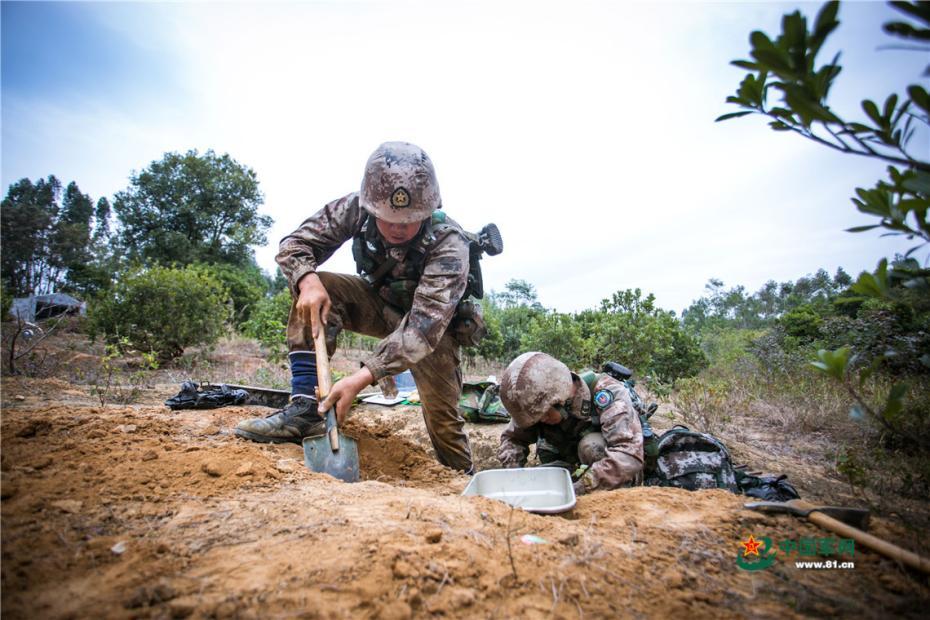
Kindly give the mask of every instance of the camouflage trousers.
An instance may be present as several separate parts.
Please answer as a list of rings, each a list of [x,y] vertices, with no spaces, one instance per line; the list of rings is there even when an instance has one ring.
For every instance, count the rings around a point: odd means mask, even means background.
[[[447,330],[433,352],[410,368],[420,396],[425,424],[439,463],[466,472],[473,468],[469,441],[464,429],[464,420],[457,409],[462,387],[460,348]],[[317,272],[333,303],[326,324],[327,349],[331,356],[335,350],[338,333],[343,329],[382,339],[393,332],[403,317],[383,301],[367,282],[356,276],[324,272]],[[287,328],[287,342],[289,351],[312,351],[314,346],[310,325],[304,323],[292,305]]]

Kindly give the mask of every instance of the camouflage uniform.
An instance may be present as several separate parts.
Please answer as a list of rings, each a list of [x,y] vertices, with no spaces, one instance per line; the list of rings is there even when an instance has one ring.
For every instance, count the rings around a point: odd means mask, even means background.
[[[387,262],[393,265],[384,275],[376,290],[362,277],[324,272],[317,272],[333,303],[326,327],[327,348],[332,355],[339,330],[345,329],[382,339],[369,357],[362,361],[376,381],[410,369],[417,384],[427,429],[438,459],[444,465],[465,471],[472,469],[471,454],[463,420],[457,408],[462,382],[459,346],[448,329],[458,304],[465,292],[469,270],[469,241],[457,223],[437,212],[410,242],[401,246],[370,246],[367,251],[379,268]],[[299,229],[283,239],[276,259],[288,281],[295,301],[299,295],[298,283],[303,276],[312,273],[346,241],[355,238],[357,243],[368,243],[376,232],[374,217],[360,207],[358,193],[353,193],[332,202],[303,222]],[[287,329],[288,351],[309,351],[314,348],[310,325],[304,324],[292,304]]]
[[[589,384],[572,372],[572,378],[577,388],[568,416],[560,424],[552,425],[540,422],[522,430],[511,422],[503,433],[498,454],[503,466],[509,468],[526,466],[530,444],[536,444],[536,451],[542,465],[559,461],[575,466],[579,465],[578,443],[588,433],[601,432],[606,442],[606,456],[591,464],[581,480],[585,492],[597,489],[613,489],[641,482],[643,466],[643,435],[639,417],[633,405],[628,389],[620,382],[606,374],[594,374]]]

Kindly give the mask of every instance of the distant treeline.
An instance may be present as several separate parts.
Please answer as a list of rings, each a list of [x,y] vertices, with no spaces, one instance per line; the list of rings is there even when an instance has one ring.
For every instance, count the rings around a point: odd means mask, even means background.
[[[131,174],[128,187],[114,196],[93,201],[73,181],[64,188],[54,175],[34,181],[25,178],[11,185],[2,205],[2,279],[5,304],[10,297],[56,291],[71,292],[90,301],[89,331],[116,343],[130,339],[131,346],[171,359],[190,345],[217,339],[224,323],[262,342],[275,357],[283,353],[284,331],[290,299],[283,277],[266,275],[255,263],[253,248],[263,244],[272,219],[258,212],[263,200],[255,173],[226,155],[169,152],[141,172]],[[597,366],[610,359],[624,364],[656,385],[671,385],[678,378],[692,376],[713,362],[721,331],[749,330],[753,343],[764,337],[780,338],[778,346],[795,344],[832,346],[855,345],[864,355],[896,347],[911,353],[928,344],[926,297],[902,291],[898,303],[850,299],[851,277],[840,268],[832,278],[824,269],[792,282],[769,282],[751,295],[741,285],[727,289],[720,280],[709,280],[706,294],[691,304],[680,317],[655,305],[655,297],[638,289],[613,292],[595,308],[564,314],[539,303],[534,285],[515,278],[501,291],[491,291],[482,302],[488,334],[480,345],[466,350],[466,355],[504,363],[527,350],[547,351],[574,367]],[[907,355],[910,371],[920,356]]]

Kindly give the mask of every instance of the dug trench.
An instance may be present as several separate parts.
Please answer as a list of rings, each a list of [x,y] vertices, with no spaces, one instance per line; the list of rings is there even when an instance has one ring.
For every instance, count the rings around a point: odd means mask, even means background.
[[[358,439],[363,481],[349,485],[305,469],[300,446],[259,444],[235,438],[230,429],[243,417],[267,414],[268,409],[244,407],[172,412],[158,403],[171,394],[168,387],[136,406],[96,405],[77,390],[64,402],[40,380],[4,380],[2,439],[2,607],[8,618],[402,618],[435,616],[489,618],[663,617],[676,614],[704,617],[796,617],[823,615],[922,617],[929,599],[926,580],[873,553],[856,549],[853,570],[802,570],[783,558],[764,570],[746,571],[736,567],[741,542],[751,534],[778,540],[821,539],[829,534],[788,516],[769,516],[742,509],[744,498],[722,491],[688,492],[673,489],[633,488],[582,496],[573,510],[560,516],[536,516],[488,499],[459,496],[469,479],[434,462],[417,408],[359,408],[343,431]],[[467,426],[479,468],[491,467],[501,426]],[[879,518],[872,532],[907,547],[907,534]]]

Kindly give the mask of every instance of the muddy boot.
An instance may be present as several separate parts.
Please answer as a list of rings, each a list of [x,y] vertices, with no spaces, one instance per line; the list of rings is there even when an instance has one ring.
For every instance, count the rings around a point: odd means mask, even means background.
[[[304,437],[323,435],[325,431],[325,425],[323,420],[317,412],[317,402],[314,398],[306,396],[294,396],[286,407],[264,418],[256,418],[244,420],[238,423],[234,433],[238,436],[259,442],[268,443],[301,443]]]

